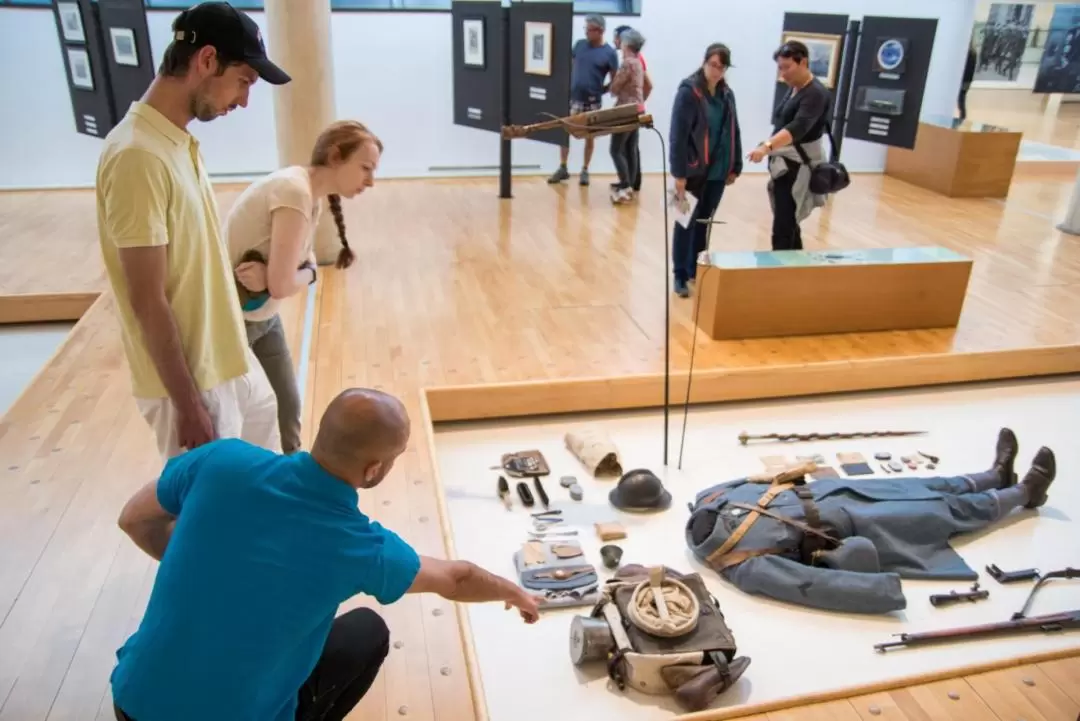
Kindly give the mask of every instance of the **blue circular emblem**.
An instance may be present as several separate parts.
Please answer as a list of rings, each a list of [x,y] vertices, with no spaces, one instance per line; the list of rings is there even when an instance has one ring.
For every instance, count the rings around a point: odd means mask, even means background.
[[[902,43],[895,39],[889,39],[882,43],[879,48],[877,54],[877,59],[880,66],[885,70],[893,70],[899,67],[903,61],[905,52]]]

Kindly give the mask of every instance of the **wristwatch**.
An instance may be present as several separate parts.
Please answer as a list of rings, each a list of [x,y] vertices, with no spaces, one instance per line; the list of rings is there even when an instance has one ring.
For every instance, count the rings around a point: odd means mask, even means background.
[[[300,265],[298,269],[310,269],[312,273],[312,279],[308,285],[314,284],[317,280],[317,273],[316,266],[310,261],[306,261]]]

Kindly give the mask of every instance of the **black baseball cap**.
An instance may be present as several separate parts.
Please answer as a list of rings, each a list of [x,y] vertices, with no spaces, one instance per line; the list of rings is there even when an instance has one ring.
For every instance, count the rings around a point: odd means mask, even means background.
[[[199,47],[210,45],[224,55],[244,62],[252,67],[263,80],[274,85],[282,85],[291,81],[291,77],[268,59],[259,27],[249,16],[239,11],[227,2],[201,2],[182,12],[173,23],[174,41],[189,43]]]

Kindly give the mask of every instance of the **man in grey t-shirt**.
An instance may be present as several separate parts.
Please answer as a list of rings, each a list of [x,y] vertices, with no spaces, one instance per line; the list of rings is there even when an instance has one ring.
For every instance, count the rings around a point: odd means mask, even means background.
[[[618,56],[614,48],[604,42],[606,23],[601,15],[588,15],[585,21],[586,38],[578,41],[573,48],[573,61],[571,81],[570,115],[601,109],[601,97],[606,93],[619,66]],[[561,148],[561,164],[557,171],[548,179],[548,183],[557,183],[570,178],[567,167],[569,143]],[[588,137],[585,141],[585,155],[579,183],[584,186],[589,184],[588,168],[593,154],[594,140]]]

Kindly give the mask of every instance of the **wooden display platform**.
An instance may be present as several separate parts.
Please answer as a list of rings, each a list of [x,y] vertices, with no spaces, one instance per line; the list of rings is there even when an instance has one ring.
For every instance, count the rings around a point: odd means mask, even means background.
[[[957,129],[942,123],[920,122],[914,149],[888,147],[885,174],[950,197],[979,198],[1005,198],[1009,191],[1023,134],[992,126],[966,124]]]
[[[958,325],[972,267],[971,259],[942,247],[856,250],[805,251],[710,252],[697,260],[697,326],[711,339],[722,340],[953,327]]]
[[[899,456],[927,446],[942,454],[940,470],[907,472],[911,475],[956,475],[987,464],[1000,423],[1015,428],[1022,447],[1017,469],[1026,468],[1035,447],[1045,443],[1057,452],[1060,468],[1077,462],[1070,433],[1080,379],[961,387],[905,394],[861,394],[802,403],[744,403],[734,406],[694,407],[684,459],[660,466],[660,414],[594,412],[561,417],[534,416],[507,423],[444,421],[426,402],[438,389],[423,391],[421,419],[434,465],[443,535],[451,556],[471,559],[493,572],[513,577],[510,553],[525,537],[529,513],[514,496],[511,510],[504,509],[495,494],[495,471],[487,469],[503,452],[539,448],[552,469],[543,484],[565,523],[557,530],[578,530],[586,561],[599,566],[599,542],[591,531],[594,521],[618,521],[626,527],[623,562],[666,565],[700,574],[729,620],[741,653],[753,658],[746,676],[709,710],[681,714],[669,699],[613,689],[600,669],[572,667],[567,647],[569,619],[589,608],[546,611],[536,627],[526,626],[501,608],[461,604],[456,607],[478,719],[540,721],[550,710],[540,706],[517,707],[516,658],[529,657],[528,685],[560,699],[567,721],[604,717],[638,721],[676,718],[680,721],[871,719],[876,716],[897,721],[1004,721],[1008,719],[1074,721],[1080,712],[1080,631],[1024,634],[875,653],[870,646],[902,631],[925,631],[1004,620],[1025,601],[1031,584],[1003,585],[981,576],[991,598],[977,605],[933,609],[925,597],[962,586],[957,581],[903,581],[907,609],[893,614],[854,615],[815,610],[744,594],[693,559],[681,538],[687,502],[704,487],[760,470],[759,455],[858,451],[868,458],[881,449]],[[1024,511],[986,531],[955,539],[952,544],[975,570],[993,561],[1007,568],[1059,568],[1071,563],[1067,539],[1072,537],[1080,494],[1062,475],[1044,510]],[[563,447],[562,434],[583,424],[609,432],[625,468],[651,468],[674,496],[670,509],[656,514],[625,514],[611,508],[605,496],[615,481],[593,478]],[[928,435],[911,438],[738,445],[737,431],[884,428],[924,429]],[[1064,580],[1044,587],[1032,610],[1048,614],[1078,607],[1080,587]],[[572,502],[556,480],[563,474],[574,474],[584,489],[583,502]]]

